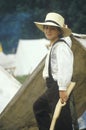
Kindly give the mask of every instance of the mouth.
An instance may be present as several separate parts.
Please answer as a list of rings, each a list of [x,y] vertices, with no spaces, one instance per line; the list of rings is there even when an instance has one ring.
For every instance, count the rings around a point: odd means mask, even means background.
[[[45,34],[49,37],[52,35],[50,34]]]

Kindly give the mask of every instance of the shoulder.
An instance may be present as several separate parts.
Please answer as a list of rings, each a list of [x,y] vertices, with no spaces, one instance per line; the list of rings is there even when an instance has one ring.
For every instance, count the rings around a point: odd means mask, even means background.
[[[52,51],[52,53],[57,53],[62,54],[60,53],[64,54],[68,54],[71,55],[69,54],[73,55],[73,53],[71,49],[71,46],[67,43],[69,42],[65,43],[64,40],[60,40],[53,46]],[[68,44],[68,45],[67,46],[67,44]]]
[[[64,40],[60,40],[56,42],[52,47],[54,49],[66,48],[67,47],[66,43],[67,44]]]
[[[66,38],[62,38],[57,41],[53,46],[55,47],[53,48],[58,47],[65,47],[69,48],[67,47],[71,48],[72,44],[72,41],[70,37],[64,37]]]

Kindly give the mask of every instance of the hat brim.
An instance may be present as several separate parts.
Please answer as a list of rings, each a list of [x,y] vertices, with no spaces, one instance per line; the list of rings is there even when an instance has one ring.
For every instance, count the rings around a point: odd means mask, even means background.
[[[65,37],[70,36],[72,32],[71,29],[67,28],[69,27],[65,28],[67,27],[62,27],[58,25],[54,24],[56,23],[48,22],[34,22],[39,29],[44,32],[43,26],[45,25],[52,26],[60,27],[62,29],[63,33],[63,37]]]

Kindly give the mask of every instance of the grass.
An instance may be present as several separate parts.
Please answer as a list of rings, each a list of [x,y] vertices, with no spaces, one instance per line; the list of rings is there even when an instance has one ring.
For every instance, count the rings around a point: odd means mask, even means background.
[[[23,75],[25,76],[17,76],[15,77],[22,85],[26,79],[28,75]]]

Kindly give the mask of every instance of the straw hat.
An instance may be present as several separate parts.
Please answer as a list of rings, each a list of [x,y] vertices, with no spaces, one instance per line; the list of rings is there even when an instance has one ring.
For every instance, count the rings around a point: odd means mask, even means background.
[[[60,27],[63,31],[63,36],[65,37],[70,35],[71,33],[71,29],[70,29],[67,27],[66,27],[64,18],[60,15],[60,14],[52,12],[47,14],[44,22],[34,22],[38,28],[42,31],[43,31],[43,27],[44,25],[53,26]]]

